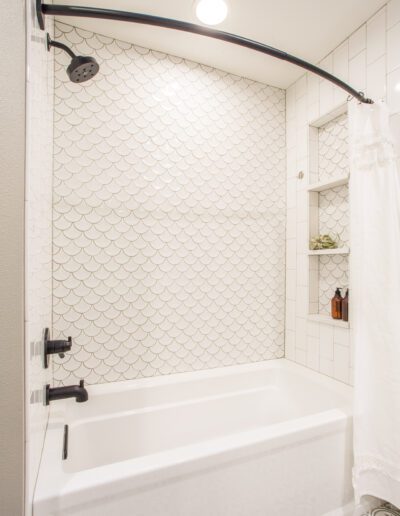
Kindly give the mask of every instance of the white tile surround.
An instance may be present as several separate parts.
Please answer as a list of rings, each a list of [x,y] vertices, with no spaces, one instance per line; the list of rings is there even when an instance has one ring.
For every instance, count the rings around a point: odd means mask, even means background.
[[[27,82],[26,191],[25,195],[26,239],[25,257],[26,261],[25,339],[26,343],[26,465],[26,514],[31,516],[31,503],[40,460],[48,417],[48,409],[43,402],[43,386],[51,381],[51,371],[43,368],[42,360],[43,330],[46,326],[51,327],[52,315],[52,180],[53,158],[53,104],[54,62],[52,54],[47,52],[45,34],[37,25],[33,0],[27,4],[27,39],[29,43],[27,47],[27,56],[28,78]],[[52,24],[49,19],[46,29],[52,34]]]
[[[79,30],[63,24],[56,24],[56,36],[79,54],[94,55],[101,65],[99,76],[85,86],[68,82],[65,69],[69,57],[56,50],[55,74],[54,179],[54,335],[73,335],[73,351],[63,360],[55,358],[55,381],[70,384],[83,377],[91,384],[258,361],[284,356],[285,194],[285,91],[177,58]]]
[[[287,178],[285,174],[285,91],[274,88],[187,61],[58,24],[57,37],[82,54],[94,55],[101,64],[101,75],[85,88],[69,83],[64,72],[68,57],[60,51],[46,52],[43,32],[38,27],[29,2],[28,10],[28,71],[27,93],[26,282],[27,516],[37,475],[49,410],[43,406],[43,385],[49,382],[69,384],[84,378],[90,384],[253,362],[282,356],[346,383],[352,383],[351,330],[308,320],[309,273],[308,248],[308,124],[346,100],[346,94],[334,86],[307,73],[286,91],[286,120]],[[376,99],[385,98],[389,104],[395,135],[400,143],[400,0],[392,0],[322,61],[321,65]],[[53,358],[53,371],[42,369],[41,351],[43,327],[53,324],[53,337],[73,335],[75,351],[64,360]],[[346,270],[347,257],[321,258],[324,290],[320,307],[326,308],[334,260]],[[54,198],[52,227],[53,111],[53,66],[56,79],[54,135]],[[321,194],[327,207],[320,220],[329,230],[329,205],[331,193]],[[346,187],[339,186],[334,199],[346,201]],[[346,223],[340,229],[347,243]],[[298,171],[304,171],[304,180],[297,179]],[[284,242],[286,213],[286,258]],[[286,301],[284,291],[286,266]],[[48,19],[47,30],[53,32]]]
[[[306,74],[287,90],[287,140],[288,154],[287,202],[286,303],[286,354],[289,358],[347,382],[351,380],[351,359],[348,330],[308,321],[306,317],[307,306],[308,276],[304,237],[307,233],[307,196],[305,189],[308,179],[307,165],[308,155],[306,134],[308,122],[327,112],[346,98],[345,93],[317,77]],[[385,7],[322,61],[321,65],[341,76],[374,98],[386,97],[393,113],[392,118],[395,130],[400,136],[400,100],[396,85],[400,77],[400,58],[397,50],[400,46],[400,0],[391,0]],[[58,380],[72,381],[67,375],[88,376],[88,371],[79,370],[93,355],[81,353],[82,359],[70,365],[72,369],[58,367]],[[68,333],[69,326],[60,324],[55,330],[60,334]],[[296,176],[301,169],[307,174],[301,183]],[[99,60],[106,59],[106,51],[98,48]],[[64,67],[66,61],[62,53],[56,52]],[[214,71],[221,79],[233,76]],[[111,379],[123,378],[125,372],[121,371]],[[177,57],[174,63],[182,66],[183,61]],[[150,53],[160,60],[162,54]],[[122,44],[121,55],[128,49]],[[91,53],[96,49],[86,48],[87,53]],[[105,381],[98,376],[92,381]],[[147,365],[142,363],[138,368],[142,370]],[[58,74],[66,73],[58,67]],[[199,66],[198,70],[211,70]],[[242,80],[248,85],[253,81]],[[79,36],[76,43],[82,42]]]
[[[308,213],[309,152],[308,141],[308,127],[310,122],[326,114],[346,100],[346,93],[329,83],[309,74],[305,74],[287,90],[287,225],[286,329],[285,334],[285,355],[290,359],[347,383],[352,382],[352,357],[349,334],[351,330],[307,320],[308,270],[306,232]],[[400,0],[392,0],[329,55],[321,61],[320,65],[376,100],[382,98],[387,101],[391,112],[392,127],[399,145],[400,137]],[[304,172],[304,180],[297,179],[299,170]]]

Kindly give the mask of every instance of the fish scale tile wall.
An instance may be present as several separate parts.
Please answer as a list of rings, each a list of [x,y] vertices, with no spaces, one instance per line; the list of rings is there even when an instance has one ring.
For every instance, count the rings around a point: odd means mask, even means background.
[[[55,54],[54,199],[54,335],[73,336],[73,350],[64,360],[55,358],[54,381],[68,384],[83,378],[90,383],[107,382],[245,363],[284,356],[285,199],[285,95],[284,91],[214,69],[61,24],[56,24],[56,38],[70,45],[76,53],[93,55],[102,66],[97,77],[84,85],[69,83],[65,70],[69,56],[58,50]]]

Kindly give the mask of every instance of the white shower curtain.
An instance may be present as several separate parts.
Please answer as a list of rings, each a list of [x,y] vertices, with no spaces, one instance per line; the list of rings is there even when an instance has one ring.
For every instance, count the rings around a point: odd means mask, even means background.
[[[352,338],[354,347],[355,401],[354,434],[354,461],[353,480],[355,491],[356,504],[372,507],[377,504],[376,497],[400,507],[400,179],[391,135],[387,108],[381,101],[372,105],[361,104],[351,101],[349,108],[350,161],[350,207],[351,241],[350,272],[352,289],[350,294]]]

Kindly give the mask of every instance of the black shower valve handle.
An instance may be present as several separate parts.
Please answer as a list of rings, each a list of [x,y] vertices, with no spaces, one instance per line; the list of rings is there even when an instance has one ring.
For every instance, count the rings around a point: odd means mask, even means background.
[[[65,352],[71,350],[72,346],[72,339],[70,336],[65,340],[49,340],[49,330],[50,329],[46,328],[44,338],[44,367],[47,368],[48,366],[48,356],[51,354],[58,354],[61,358],[65,358]]]
[[[72,340],[69,336],[67,340],[51,340],[47,341],[47,353],[50,354],[58,354],[62,359],[65,355],[64,351],[68,351],[71,350],[72,344]]]

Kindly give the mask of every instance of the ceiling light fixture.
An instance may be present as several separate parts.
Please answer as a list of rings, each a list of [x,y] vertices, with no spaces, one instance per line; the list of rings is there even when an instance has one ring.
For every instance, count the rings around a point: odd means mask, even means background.
[[[195,5],[195,10],[197,18],[203,23],[207,25],[216,25],[224,21],[227,15],[228,11],[228,6],[225,0],[198,0]]]

